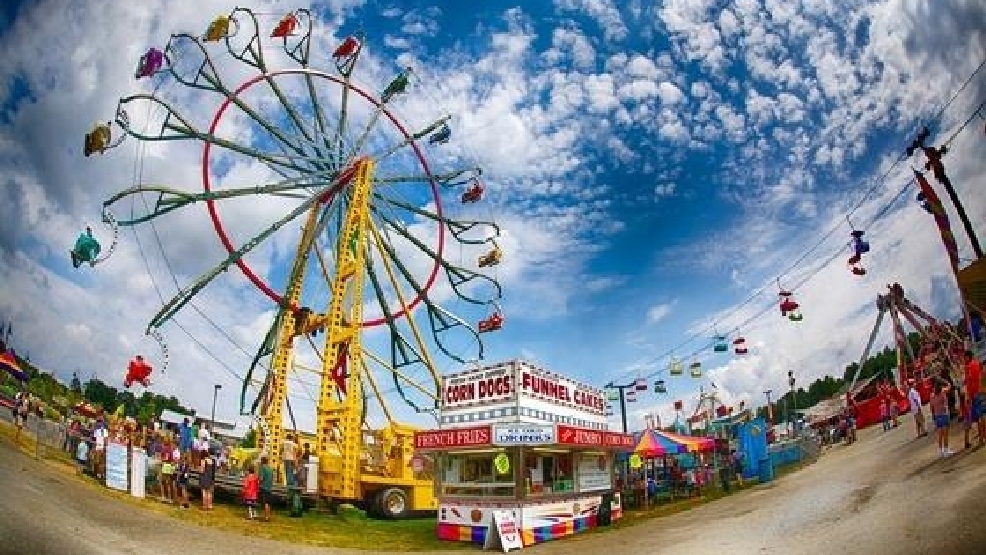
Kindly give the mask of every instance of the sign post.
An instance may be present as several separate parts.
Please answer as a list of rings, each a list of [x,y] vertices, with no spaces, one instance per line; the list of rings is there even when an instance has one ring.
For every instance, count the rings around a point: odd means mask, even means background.
[[[506,553],[513,549],[523,549],[523,542],[521,536],[520,528],[517,522],[513,511],[505,511],[500,510],[492,512],[491,524],[486,535],[485,541],[483,546],[484,550],[499,549]]]

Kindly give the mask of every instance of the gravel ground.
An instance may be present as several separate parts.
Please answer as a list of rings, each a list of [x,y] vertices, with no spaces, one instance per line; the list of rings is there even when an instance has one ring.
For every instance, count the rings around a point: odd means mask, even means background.
[[[986,449],[962,451],[947,459],[940,459],[930,439],[915,440],[909,426],[884,433],[878,429],[861,432],[861,441],[851,447],[839,446],[827,450],[815,464],[776,481],[688,511],[627,528],[573,537],[533,548],[542,553],[606,554],[617,548],[625,555],[641,554],[708,555],[814,554],[891,555],[986,555],[986,526],[982,526],[986,501]],[[31,555],[98,555],[201,553],[220,555],[248,553],[347,553],[343,550],[315,549],[198,527],[113,499],[57,469],[19,453],[8,443],[0,440],[0,553]],[[960,432],[953,431],[953,444],[961,445]]]

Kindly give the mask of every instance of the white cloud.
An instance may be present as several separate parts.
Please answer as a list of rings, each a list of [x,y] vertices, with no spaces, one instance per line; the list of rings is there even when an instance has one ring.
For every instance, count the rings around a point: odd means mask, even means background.
[[[663,320],[670,315],[673,307],[673,303],[664,303],[662,304],[655,305],[647,309],[646,316],[648,323],[657,323]]]

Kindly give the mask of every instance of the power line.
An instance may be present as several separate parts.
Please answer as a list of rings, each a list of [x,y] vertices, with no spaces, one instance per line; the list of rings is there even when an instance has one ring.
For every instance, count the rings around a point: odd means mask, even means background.
[[[747,298],[699,332],[696,332],[663,353],[635,366],[644,367],[656,364],[702,337],[707,337],[716,332],[717,326],[734,315],[761,296],[771,286],[768,281]],[[847,219],[858,211],[886,181],[895,169],[909,157],[901,153],[845,215]],[[778,282],[793,271],[814,252],[843,227],[841,223],[834,226],[776,277]],[[948,108],[968,86],[979,72],[986,66],[985,58],[972,73],[941,107],[932,119],[939,120]],[[867,227],[871,226],[884,215],[895,202],[906,192],[913,180],[912,178],[871,220]],[[823,269],[838,256],[845,245],[840,245],[840,249],[827,259],[816,271],[809,274],[791,290],[797,290]],[[772,303],[739,325],[732,328],[726,335],[739,331],[774,307]],[[985,101],[953,134],[947,142],[951,142],[974,118],[986,105]],[[686,358],[693,357],[712,346],[714,341],[705,344]],[[622,371],[616,379],[630,378],[634,371]],[[647,379],[651,379],[665,370],[659,369],[647,375]]]

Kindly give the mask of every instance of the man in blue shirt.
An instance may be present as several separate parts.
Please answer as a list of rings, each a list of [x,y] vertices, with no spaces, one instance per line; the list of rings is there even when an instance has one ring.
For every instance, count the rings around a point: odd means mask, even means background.
[[[188,418],[184,418],[179,430],[179,449],[183,455],[191,451],[193,444],[192,428]]]

